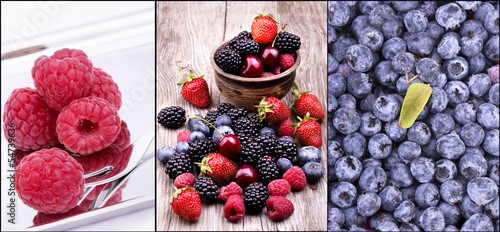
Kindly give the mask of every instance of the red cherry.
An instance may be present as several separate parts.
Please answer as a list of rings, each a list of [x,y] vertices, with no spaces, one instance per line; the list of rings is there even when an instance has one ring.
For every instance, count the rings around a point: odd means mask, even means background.
[[[244,189],[246,187],[250,184],[258,181],[258,177],[257,173],[253,167],[247,164],[244,164],[240,165],[238,170],[234,178],[234,180],[240,187]]]
[[[240,153],[241,149],[241,144],[238,138],[234,135],[232,134],[228,134],[230,135],[225,135],[218,140],[217,143],[217,148],[219,152],[219,153],[228,158],[235,158]]]
[[[247,55],[244,60],[242,68],[240,70],[240,75],[246,77],[261,77],[264,69],[262,63],[258,57],[254,55]]]
[[[279,64],[280,60],[280,54],[279,50],[274,47],[272,47],[268,46],[262,50],[260,54],[260,58],[264,66],[264,69],[267,71],[273,71],[274,68]]]

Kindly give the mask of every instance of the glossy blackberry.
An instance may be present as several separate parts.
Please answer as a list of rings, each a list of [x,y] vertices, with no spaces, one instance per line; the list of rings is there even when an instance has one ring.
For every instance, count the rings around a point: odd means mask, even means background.
[[[217,107],[217,111],[219,111],[221,115],[223,114],[227,114],[230,109],[234,108],[234,106],[232,104],[228,103],[223,103],[218,106]]]
[[[230,45],[241,55],[239,56],[244,57],[247,55],[253,54],[254,55],[259,53],[259,49],[260,47],[259,43],[255,41],[252,39],[242,39],[234,41],[234,45]]]
[[[247,117],[240,117],[240,118],[233,122],[233,130],[235,131],[236,135],[244,134],[249,135],[256,135],[257,133],[257,129],[254,122],[250,119]]]
[[[264,121],[261,120],[258,116],[258,114],[255,114],[248,118],[254,122],[257,129],[259,131],[263,128],[268,126],[268,122]]]
[[[263,149],[262,155],[266,155],[274,157],[276,156],[277,139],[275,135],[268,133],[266,134],[265,134],[258,136],[259,142],[260,142]]]
[[[242,66],[242,59],[239,53],[235,50],[230,48],[229,46],[225,46],[217,51],[214,56],[214,59],[217,65],[224,71],[230,73],[238,73],[238,72]]]
[[[228,110],[227,114],[231,119],[234,122],[238,119],[242,117],[246,117],[248,116],[248,112],[244,107],[238,106],[233,108],[229,110]]]
[[[176,153],[176,154],[169,159],[166,165],[165,172],[171,179],[175,179],[178,176],[184,173],[191,173],[192,171],[192,162],[191,158],[188,154],[179,152]]]
[[[276,159],[282,158],[286,158],[291,161],[297,156],[297,146],[295,143],[288,141],[283,140],[279,140],[277,141],[276,152]]]
[[[191,156],[192,162],[201,162],[203,158],[207,155],[211,153],[216,152],[216,147],[212,139],[208,138],[209,139],[198,140],[194,142],[189,145],[189,155]]]
[[[212,178],[207,176],[198,176],[195,180],[193,186],[195,188],[199,195],[202,202],[209,204],[213,203],[217,200],[219,195],[219,191],[218,187]]]
[[[215,110],[211,110],[213,111],[208,111],[204,119],[211,123],[213,125],[215,125],[215,123],[217,119],[220,115],[222,115],[219,111]],[[207,124],[212,131],[214,129],[209,125]]]
[[[267,184],[273,180],[280,178],[279,174],[279,170],[277,166],[276,160],[274,157],[268,156],[263,156],[258,159],[256,168],[258,173],[259,179],[262,182],[267,185]]]
[[[247,39],[253,40],[253,37],[251,33],[247,31],[242,31],[236,36],[232,39],[230,41],[230,45],[233,46],[238,42],[236,41],[243,40],[249,40]]]
[[[177,106],[173,106],[171,107],[167,107],[163,109],[158,113],[157,118],[159,123],[164,126],[168,128],[175,129],[179,128],[186,122],[185,111],[182,107]]]
[[[242,146],[249,143],[250,140],[256,137],[256,134],[252,134],[238,133],[240,134],[236,134],[236,135],[238,138],[240,142],[241,146]]]
[[[269,196],[268,194],[267,187],[263,184],[259,182],[251,183],[251,184],[245,188],[243,197],[244,201],[245,208],[248,213],[255,214],[260,212],[264,208],[266,204],[266,200],[267,200]]]
[[[275,46],[282,54],[287,53],[293,53],[298,50],[300,49],[301,44],[300,37],[294,34],[286,32],[281,32],[278,36],[275,43]]]
[[[241,145],[241,151],[239,156],[238,157],[240,163],[250,164],[251,165],[255,165],[260,157],[262,153],[262,148],[258,139],[256,138],[251,138],[245,143]]]

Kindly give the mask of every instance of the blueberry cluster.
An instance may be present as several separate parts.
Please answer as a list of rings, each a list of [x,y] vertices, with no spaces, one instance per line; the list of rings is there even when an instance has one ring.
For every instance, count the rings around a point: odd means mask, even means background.
[[[499,231],[499,89],[498,78],[499,44],[499,2],[462,1],[452,2],[420,1],[330,1],[328,5],[328,169],[329,190],[328,231]],[[414,124],[405,130],[398,125],[401,109],[408,87],[414,83],[424,83],[432,86],[432,94]],[[406,79],[418,75],[410,84]]]

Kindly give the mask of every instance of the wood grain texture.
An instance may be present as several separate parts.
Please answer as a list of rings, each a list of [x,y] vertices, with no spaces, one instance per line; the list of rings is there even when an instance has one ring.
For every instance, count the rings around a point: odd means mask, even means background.
[[[326,2],[157,2],[157,111],[168,106],[182,106],[188,114],[205,114],[220,104],[228,101],[220,92],[216,86],[209,58],[213,49],[222,42],[235,36],[243,30],[249,30],[256,13],[271,13],[279,23],[288,25],[286,30],[300,36],[302,44],[300,51],[303,58],[297,71],[295,81],[301,91],[310,90],[322,101],[322,106],[326,111],[327,95],[327,45]],[[157,230],[190,230],[211,231],[218,230],[255,231],[326,230],[327,226],[327,126],[325,121],[321,123],[323,144],[321,149],[323,157],[321,163],[325,169],[325,176],[317,183],[308,185],[303,190],[289,194],[287,198],[293,202],[296,211],[288,218],[281,222],[272,222],[264,210],[258,215],[246,215],[238,223],[231,223],[223,217],[223,203],[219,202],[211,205],[202,205],[202,215],[196,222],[190,223],[174,214],[169,206],[168,199],[173,192],[173,181],[164,172],[165,165],[157,161]],[[180,94],[180,87],[175,84],[180,83],[191,68],[198,75],[204,75],[209,85],[212,103],[206,108],[198,108],[186,102]],[[176,130],[166,129],[157,123],[157,148],[167,145],[175,147],[177,134],[183,130],[188,130],[187,124]],[[294,96],[290,93],[281,100],[288,106],[292,103]],[[296,115],[292,113],[292,121],[297,122]],[[186,65],[189,67],[182,69],[178,66]]]

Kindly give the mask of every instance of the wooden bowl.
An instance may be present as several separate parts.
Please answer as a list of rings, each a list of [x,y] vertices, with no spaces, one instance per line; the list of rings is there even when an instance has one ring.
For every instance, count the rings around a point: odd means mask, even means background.
[[[225,45],[229,44],[229,40],[227,40],[214,49],[210,57],[210,62],[214,70],[214,77],[218,88],[223,95],[233,104],[239,106],[243,106],[247,111],[254,112],[258,111],[256,107],[264,95],[267,99],[269,97],[274,97],[281,99],[287,94],[288,94],[294,82],[296,74],[296,70],[300,62],[300,56],[299,51],[296,51],[295,63],[291,68],[280,74],[269,77],[252,78],[239,76],[225,72],[216,65],[214,58],[215,52]]]

